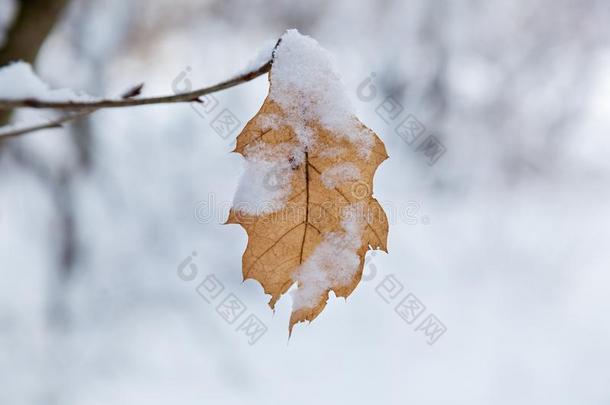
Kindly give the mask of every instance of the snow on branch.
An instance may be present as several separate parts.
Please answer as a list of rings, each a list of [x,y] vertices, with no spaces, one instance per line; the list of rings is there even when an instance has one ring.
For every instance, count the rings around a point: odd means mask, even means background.
[[[240,74],[232,78],[211,86],[184,93],[153,97],[139,97],[141,85],[134,87],[119,98],[109,99],[98,99],[82,94],[77,94],[69,90],[52,90],[33,73],[29,64],[22,62],[14,63],[0,70],[0,88],[2,92],[0,96],[0,110],[10,110],[18,108],[26,108],[49,109],[68,111],[63,117],[43,123],[24,127],[8,126],[0,129],[0,141],[44,129],[61,127],[65,123],[79,118],[104,108],[118,108],[145,105],[190,102],[201,102],[200,97],[212,93],[233,87],[252,80],[270,71],[273,59],[268,59],[264,64]]]

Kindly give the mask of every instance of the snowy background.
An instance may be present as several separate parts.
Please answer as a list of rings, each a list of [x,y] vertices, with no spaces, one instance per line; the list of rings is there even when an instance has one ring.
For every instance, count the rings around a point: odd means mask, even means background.
[[[218,112],[227,107],[244,124],[256,113],[268,91],[265,77],[215,95],[219,104],[211,114],[188,105],[166,105],[102,111],[63,130],[44,131],[0,144],[0,404],[277,404],[281,403],[400,404],[608,404],[610,400],[610,262],[607,249],[610,242],[610,8],[604,0],[567,1],[359,1],[133,0],[72,0],[38,54],[34,69],[48,84],[114,97],[134,84],[145,81],[145,96],[216,83],[239,71],[262,49],[292,26],[313,37],[334,54],[358,116],[385,141],[390,157],[376,172],[375,194],[390,215],[389,254],[370,254],[364,280],[346,302],[335,298],[311,325],[299,324],[288,341],[289,295],[281,299],[273,315],[260,286],[254,281],[241,282],[241,255],[246,245],[246,234],[238,225],[222,225],[243,168],[243,158],[230,152],[239,129],[225,140],[209,125]],[[196,291],[197,285],[212,273],[269,328],[255,344],[223,319]],[[424,136],[435,135],[447,151],[434,163],[395,133],[396,125],[411,114],[426,127]],[[410,292],[427,307],[416,321],[408,325],[395,311],[395,305]],[[432,313],[447,330],[433,345],[418,325]],[[405,287],[395,300],[386,304],[377,287],[391,274]],[[191,255],[197,279],[183,282],[176,268]],[[5,30],[14,11],[10,0],[0,0],[0,29]],[[394,120],[380,113],[389,97],[404,109]],[[39,119],[43,112],[24,111],[12,117],[17,122]]]

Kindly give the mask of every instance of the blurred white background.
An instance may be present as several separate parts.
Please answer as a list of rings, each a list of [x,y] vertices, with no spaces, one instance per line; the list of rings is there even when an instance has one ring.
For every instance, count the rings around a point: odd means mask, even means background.
[[[241,256],[246,244],[246,233],[237,225],[222,225],[242,170],[242,156],[230,153],[237,131],[224,140],[209,126],[217,110],[207,116],[187,105],[165,105],[101,111],[65,129],[41,132],[0,144],[0,404],[299,404],[322,403],[357,404],[610,404],[610,281],[608,251],[610,240],[610,7],[607,1],[527,1],[359,0],[316,1],[177,0],[70,0],[37,55],[35,69],[52,86],[80,89],[92,94],[113,96],[142,81],[145,95],[172,94],[172,84],[182,72],[194,88],[226,79],[244,67],[260,49],[291,27],[313,37],[334,54],[359,118],[381,136],[391,157],[377,171],[374,193],[388,211],[411,206],[408,217],[392,215],[388,253],[369,254],[366,278],[346,301],[332,297],[327,308],[312,324],[299,324],[288,341],[289,295],[282,298],[273,314],[259,284],[251,280],[241,283]],[[196,285],[213,272],[269,329],[253,346],[195,292]],[[244,125],[259,109],[267,91],[267,78],[262,78],[215,95],[221,108],[228,108]],[[396,123],[412,113],[447,149],[434,165],[395,133]],[[393,309],[409,291],[425,304],[426,312],[410,326]],[[416,325],[433,313],[448,329],[433,345]],[[405,286],[400,296],[388,305],[375,289],[390,274]],[[375,112],[388,96],[405,108],[396,121],[386,122]],[[198,277],[190,282],[179,279],[176,267],[194,251]],[[356,89],[373,73],[374,98],[364,102]],[[1,0],[0,27],[5,27],[13,1]],[[27,111],[12,117],[23,123],[42,113]]]

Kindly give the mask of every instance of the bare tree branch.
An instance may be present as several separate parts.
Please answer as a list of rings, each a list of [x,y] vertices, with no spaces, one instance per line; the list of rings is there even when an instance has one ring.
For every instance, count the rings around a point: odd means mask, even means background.
[[[13,127],[8,125],[9,130],[5,131],[0,131],[0,142],[4,140],[44,129],[53,129],[62,128],[62,124],[72,121],[90,114],[97,110],[91,109],[66,115],[54,120],[45,123],[29,126],[19,127],[12,128]]]
[[[0,110],[12,109],[21,107],[34,108],[46,108],[70,110],[80,110],[84,108],[90,109],[127,107],[143,105],[188,102],[197,102],[201,96],[223,90],[249,81],[270,71],[272,62],[270,60],[259,68],[253,71],[248,72],[212,86],[188,92],[173,95],[144,98],[122,99],[113,100],[111,99],[91,101],[47,101],[30,98],[10,100],[0,99]]]
[[[189,92],[166,96],[143,98],[130,98],[139,95],[141,89],[140,85],[136,86],[123,95],[123,98],[114,100],[103,100],[88,102],[54,102],[31,99],[13,100],[0,100],[0,110],[22,107],[37,108],[48,108],[77,111],[46,123],[19,128],[10,129],[4,132],[0,131],[0,142],[4,140],[44,129],[61,128],[63,124],[85,116],[103,108],[116,108],[143,105],[188,102],[200,102],[199,97],[233,87],[252,80],[270,71],[272,62],[270,60],[259,68],[214,85]]]

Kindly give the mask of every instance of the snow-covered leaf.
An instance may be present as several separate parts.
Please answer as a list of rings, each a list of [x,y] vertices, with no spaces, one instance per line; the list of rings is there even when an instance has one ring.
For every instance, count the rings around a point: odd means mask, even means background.
[[[241,224],[249,235],[248,244],[243,256],[243,278],[258,280],[271,298],[269,305],[273,308],[277,300],[296,282],[297,288],[292,292],[293,308],[289,329],[296,323],[316,318],[325,306],[331,289],[338,296],[347,297],[360,282],[366,252],[369,248],[386,250],[388,223],[385,213],[372,194],[373,176],[379,164],[387,158],[385,147],[375,133],[366,127],[352,114],[349,102],[330,56],[315,40],[290,30],[282,38],[276,50],[270,76],[270,91],[260,110],[238,137],[235,151],[243,155],[246,161],[246,170],[240,183],[227,222]]]

